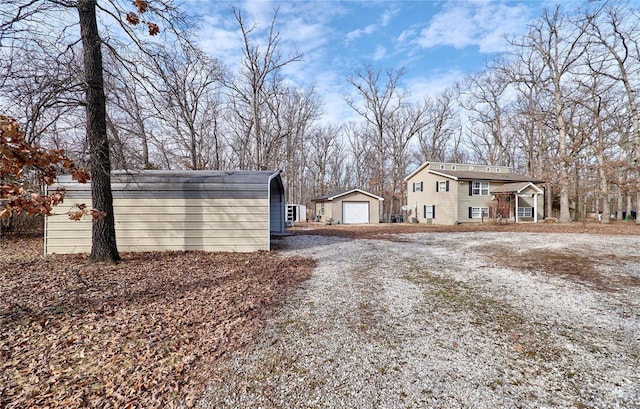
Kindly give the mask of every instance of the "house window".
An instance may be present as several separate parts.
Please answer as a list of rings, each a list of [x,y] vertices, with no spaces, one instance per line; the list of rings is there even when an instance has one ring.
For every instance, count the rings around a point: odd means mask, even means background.
[[[499,173],[500,171],[501,173],[501,168],[496,168],[495,171]]]
[[[448,180],[446,181],[436,181],[436,188],[435,186],[436,192],[448,192],[449,190],[449,182]]]
[[[451,168],[451,170],[456,170],[456,165],[452,165]]]
[[[323,202],[321,203],[320,214],[323,215],[325,214],[325,203]]]
[[[484,217],[488,217],[489,212],[488,207],[471,207],[469,213],[469,217],[473,219],[479,219]]]
[[[533,208],[531,207],[518,207],[518,217],[533,217]]]
[[[489,167],[487,167],[486,170],[487,172],[491,172],[491,168]]]
[[[441,170],[445,170],[446,166],[442,164],[441,163],[440,168]]]
[[[488,196],[489,194],[489,182],[473,182],[472,187],[472,195],[477,196]]]
[[[424,218],[427,219],[434,219],[435,217],[435,205],[425,205],[424,208]]]
[[[419,192],[423,191],[423,182],[414,182],[413,185],[413,192]]]
[[[474,166],[469,166],[469,170],[471,171],[474,170]]]

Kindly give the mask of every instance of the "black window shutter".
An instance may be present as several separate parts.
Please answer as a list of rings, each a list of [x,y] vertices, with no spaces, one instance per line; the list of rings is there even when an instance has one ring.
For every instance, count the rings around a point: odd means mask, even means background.
[[[472,196],[473,194],[473,182],[471,181],[469,181],[469,196]]]
[[[412,185],[413,191],[414,193],[416,191],[415,186],[416,188],[416,184],[414,181]]]
[[[435,209],[435,205],[432,205],[432,217],[434,220],[436,216]]]
[[[420,182],[420,191],[424,191],[423,186],[423,182]]]
[[[469,207],[468,210],[468,216],[470,220],[472,217],[472,207]]]
[[[423,216],[426,220],[427,216],[427,207],[428,206],[424,205],[423,214]]]
[[[438,181],[434,182],[436,183],[436,192],[439,192],[439,183]]]
[[[449,189],[449,180],[447,180],[446,183],[446,190],[448,193]]]

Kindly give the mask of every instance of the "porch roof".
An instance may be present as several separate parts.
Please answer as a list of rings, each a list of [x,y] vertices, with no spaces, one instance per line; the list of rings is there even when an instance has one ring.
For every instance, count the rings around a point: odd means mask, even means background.
[[[542,189],[541,189],[531,182],[516,182],[512,183],[507,183],[500,186],[493,187],[491,190],[491,193],[509,193],[513,194],[520,193],[528,187],[530,187],[539,193],[543,193]]]

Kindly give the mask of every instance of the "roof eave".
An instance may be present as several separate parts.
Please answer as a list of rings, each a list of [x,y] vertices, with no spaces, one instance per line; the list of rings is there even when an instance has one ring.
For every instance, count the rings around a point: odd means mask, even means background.
[[[428,170],[428,174],[429,173],[444,177],[449,178],[456,181],[460,179],[459,178],[455,176],[442,172],[441,172],[434,170]]]
[[[426,161],[428,162],[425,162],[421,165],[415,170],[406,177],[404,179],[405,182],[420,172],[430,164],[430,162]]]

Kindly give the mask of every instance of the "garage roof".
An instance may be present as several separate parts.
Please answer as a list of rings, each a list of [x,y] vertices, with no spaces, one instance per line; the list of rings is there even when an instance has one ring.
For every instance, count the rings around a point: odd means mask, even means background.
[[[331,201],[337,198],[356,192],[364,194],[382,201],[384,200],[384,198],[362,190],[360,189],[352,189],[350,190],[326,195],[310,200],[314,202],[323,201]]]

